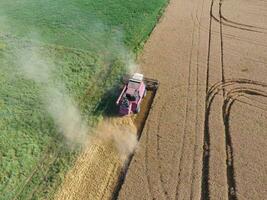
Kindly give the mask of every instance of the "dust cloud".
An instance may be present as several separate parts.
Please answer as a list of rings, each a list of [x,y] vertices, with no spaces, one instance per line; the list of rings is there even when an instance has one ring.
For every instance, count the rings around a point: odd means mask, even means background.
[[[15,62],[17,67],[24,78],[34,81],[40,88],[40,97],[47,111],[56,125],[60,133],[62,133],[68,144],[72,146],[77,144],[83,146],[90,144],[90,139],[95,135],[103,138],[108,138],[113,140],[117,148],[122,160],[124,160],[134,149],[137,143],[136,136],[136,131],[134,126],[128,118],[122,120],[119,118],[106,119],[96,128],[89,127],[86,121],[83,117],[78,105],[71,96],[66,88],[65,84],[61,81],[57,79],[56,74],[53,73],[56,67],[54,62],[56,58],[49,57],[42,52],[42,47],[28,45],[23,49],[18,49],[13,52],[16,58]],[[112,30],[98,19],[92,17],[90,21],[90,30],[87,35],[83,35],[84,42],[88,45],[88,50],[96,53],[107,66],[114,60],[118,59],[125,64],[126,72],[129,75],[141,71],[135,60],[135,54],[124,44],[124,35],[123,30],[117,27]],[[26,33],[24,39],[30,38],[37,44],[43,42],[42,34],[37,28]],[[7,16],[2,12],[0,14],[0,25],[8,30],[10,29]],[[79,31],[79,25],[74,24]]]
[[[133,152],[137,143],[136,132],[137,134],[136,128],[130,117],[116,117],[104,119],[95,129],[88,126],[86,121],[84,120],[76,102],[70,96],[63,82],[54,79],[53,72],[55,65],[52,58],[48,58],[40,53],[40,49],[36,48],[31,48],[16,52],[17,60],[17,66],[19,66],[24,77],[37,83],[40,87],[40,96],[47,111],[52,118],[60,133],[62,133],[65,138],[67,143],[71,146],[79,145],[84,146],[89,145],[92,137],[98,137],[104,140],[108,139],[113,141],[117,149],[122,161],[125,161],[129,155]],[[126,66],[130,74],[132,70],[137,70],[137,65],[129,59],[129,64]]]
[[[46,109],[54,121],[59,130],[64,136],[67,142],[71,145],[84,145],[87,138],[87,133],[89,132],[89,128],[86,123],[82,116],[80,111],[76,103],[70,96],[67,91],[63,82],[55,81],[52,75],[54,66],[53,60],[37,53],[41,51],[36,48],[29,49],[25,50],[16,53],[18,60],[17,66],[19,66],[24,77],[28,79],[32,80],[37,83],[40,87],[40,95]]]
[[[114,117],[112,118],[107,118],[102,121],[95,130],[97,137],[98,137],[102,140],[112,140],[120,156],[122,162],[126,161],[128,157],[135,149],[137,145],[137,130],[131,118],[132,117]]]

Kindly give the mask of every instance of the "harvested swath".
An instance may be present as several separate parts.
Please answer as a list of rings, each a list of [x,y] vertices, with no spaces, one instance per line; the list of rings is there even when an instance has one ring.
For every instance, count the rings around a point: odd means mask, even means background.
[[[94,138],[90,139],[87,146],[77,160],[72,170],[68,173],[64,182],[56,197],[57,200],[70,199],[90,199],[94,200],[101,199],[111,199],[125,161],[129,153],[132,152],[136,144],[136,130],[131,118],[115,118],[104,120],[95,131],[96,136]]]

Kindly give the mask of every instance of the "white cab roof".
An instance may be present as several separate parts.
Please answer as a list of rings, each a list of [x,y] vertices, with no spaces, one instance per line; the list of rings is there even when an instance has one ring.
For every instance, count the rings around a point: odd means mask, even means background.
[[[133,77],[129,80],[131,80],[139,82],[143,81],[143,76],[144,78],[143,74],[138,73],[134,73]]]

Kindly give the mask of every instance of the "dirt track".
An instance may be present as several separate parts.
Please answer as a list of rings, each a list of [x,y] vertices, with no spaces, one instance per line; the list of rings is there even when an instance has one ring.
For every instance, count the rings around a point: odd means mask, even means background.
[[[139,60],[145,75],[160,80],[160,86],[141,138],[139,146],[129,168],[125,181],[119,194],[119,199],[123,200],[148,199],[238,199],[267,199],[267,122],[267,16],[267,2],[258,0],[254,1],[239,0],[235,1],[203,0],[171,0],[164,16],[152,34]]]

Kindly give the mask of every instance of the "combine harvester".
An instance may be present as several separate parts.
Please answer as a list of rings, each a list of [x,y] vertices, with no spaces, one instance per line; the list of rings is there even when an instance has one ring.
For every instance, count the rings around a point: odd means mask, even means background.
[[[135,73],[131,78],[127,79],[123,89],[116,103],[119,107],[119,114],[122,116],[129,115],[133,113],[135,114],[140,112],[142,99],[146,96],[148,90],[156,91],[158,87],[159,83],[157,80],[152,79],[144,78],[143,74],[137,73]]]

